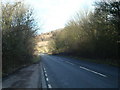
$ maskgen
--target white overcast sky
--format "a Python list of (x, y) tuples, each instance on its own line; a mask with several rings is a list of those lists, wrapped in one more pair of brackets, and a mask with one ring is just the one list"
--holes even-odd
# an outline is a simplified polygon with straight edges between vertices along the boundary
[[(38, 31), (38, 33), (42, 33), (52, 31), (50, 30), (55, 30), (61, 28), (63, 28), (65, 24), (66, 24), (68, 20), (74, 16), (76, 12), (81, 11), (86, 9), (90, 10), (94, 7), (92, 6), (94, 1), (97, 1), (95, 0), (24, 0), (26, 4), (29, 4), (33, 9), (34, 7), (35, 12), (36, 13), (34, 13), (37, 20), (38, 24), (42, 26), (41, 30)], [(18, 1), (16, 0), (3, 0), (6, 1)]]

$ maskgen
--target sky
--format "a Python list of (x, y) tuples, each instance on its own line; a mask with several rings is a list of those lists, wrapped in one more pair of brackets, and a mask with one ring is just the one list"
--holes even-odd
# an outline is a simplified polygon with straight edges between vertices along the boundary
[[(48, 32), (54, 30), (61, 28), (64, 28), (65, 24), (71, 19), (72, 19), (72, 16), (73, 18), (75, 14), (79, 11), (89, 10), (93, 9), (93, 5), (95, 0), (23, 0), (24, 2), (34, 9), (34, 14), (36, 19), (38, 23), (38, 27), (39, 25), (41, 29), (39, 30), (38, 31), (39, 34), (42, 33)], [(12, 1), (14, 0), (10, 0), (8, 1)]]

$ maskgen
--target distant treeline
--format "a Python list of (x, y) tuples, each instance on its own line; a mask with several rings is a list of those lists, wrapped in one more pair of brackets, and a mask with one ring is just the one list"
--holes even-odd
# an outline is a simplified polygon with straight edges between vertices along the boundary
[(94, 11), (85, 11), (81, 13), (81, 12), (76, 14), (76, 16), (68, 22), (63, 30), (56, 35), (56, 38), (51, 41), (50, 46), (50, 52), (54, 53), (52, 54), (59, 53), (67, 53), (71, 55), (75, 55), (77, 56), (91, 58), (108, 59), (112, 59), (112, 62), (118, 63), (117, 62), (119, 58), (118, 55), (118, 48), (120, 40), (120, 1), (118, 0), (105, 0), (103, 1), (95, 2), (95, 7)]
[(36, 23), (33, 17), (33, 14), (32, 9), (28, 8), (24, 3), (20, 2), (16, 2), (14, 3), (10, 3), (2, 4), (2, 23), (1, 21), (2, 27), (2, 71), (3, 75), (5, 75), (21, 67), (22, 66), (26, 65), (31, 63), (34, 56), (34, 51), (35, 41), (34, 39), (37, 28), (35, 27)]

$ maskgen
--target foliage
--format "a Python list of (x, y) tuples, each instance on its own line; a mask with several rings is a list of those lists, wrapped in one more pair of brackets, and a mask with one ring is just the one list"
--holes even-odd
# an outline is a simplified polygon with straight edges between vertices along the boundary
[(120, 13), (120, 1), (115, 0), (111, 1), (107, 0), (106, 1), (102, 1), (98, 2), (95, 3), (95, 8), (94, 12), (84, 12), (83, 14), (79, 13), (78, 12), (74, 19), (72, 19), (68, 22), (63, 30), (58, 34), (54, 40), (54, 45), (55, 49), (53, 53), (57, 52), (60, 53), (68, 53), (74, 55), (76, 55), (82, 57), (96, 58), (109, 59), (113, 59), (115, 60), (110, 62), (116, 62), (117, 64), (118, 54), (118, 47), (119, 35), (120, 31), (119, 33)]
[(20, 2), (15, 2), (17, 3), (12, 3), (2, 4), (2, 23), (1, 21), (2, 27), (2, 54), (3, 60), (2, 58), (3, 65), (2, 63), (3, 69), (3, 74), (8, 73), (15, 70), (15, 69), (27, 64), (31, 63), (32, 61), (34, 51), (34, 47), (35, 43), (34, 41), (35, 33), (37, 29), (36, 27), (35, 29), (35, 23), (36, 23), (32, 15), (33, 15), (32, 10), (25, 6), (24, 3)]

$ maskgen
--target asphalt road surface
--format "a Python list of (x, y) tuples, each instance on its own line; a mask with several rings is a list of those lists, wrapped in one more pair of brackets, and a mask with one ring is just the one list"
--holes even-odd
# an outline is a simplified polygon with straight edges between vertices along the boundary
[(31, 65), (27, 67), (23, 68), (15, 73), (3, 79), (2, 83), (2, 87), (5, 88), (118, 88), (120, 82), (118, 76), (118, 68), (106, 65), (93, 63), (91, 62), (81, 60), (77, 60), (75, 59), (52, 55), (42, 54), (41, 57), (41, 62)]
[(41, 56), (42, 62), (41, 60), (44, 76), (45, 80), (48, 88), (118, 88), (119, 80), (118, 68), (102, 64), (98, 64), (86, 61), (73, 59), (69, 58), (62, 57), (60, 56), (56, 56), (52, 55), (42, 54)]

